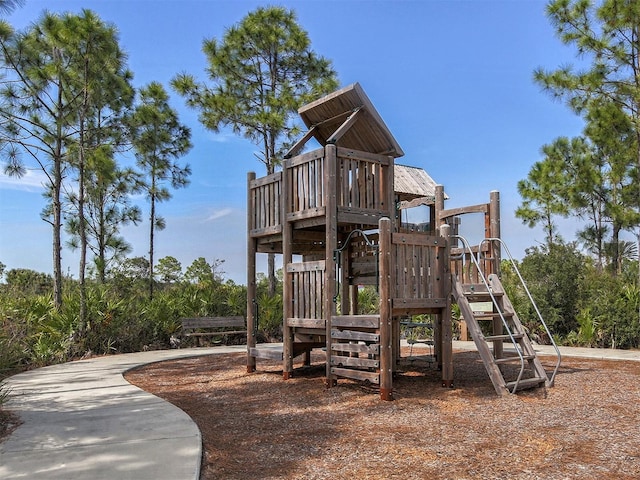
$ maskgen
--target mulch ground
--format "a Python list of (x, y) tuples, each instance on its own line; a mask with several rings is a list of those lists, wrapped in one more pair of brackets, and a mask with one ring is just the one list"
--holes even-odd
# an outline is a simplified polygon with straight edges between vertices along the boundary
[[(418, 359), (408, 363), (394, 381), (394, 402), (382, 402), (374, 388), (344, 379), (335, 388), (324, 388), (324, 358), (315, 356), (313, 366), (296, 370), (293, 378), (283, 382), (279, 363), (258, 362), (258, 373), (246, 374), (245, 355), (213, 355), (148, 365), (128, 373), (126, 380), (179, 406), (197, 422), (203, 437), (202, 479), (387, 479), (640, 479), (640, 362), (615, 362), (565, 358), (553, 388), (532, 390), (498, 398), (476, 352), (457, 352), (454, 357), (455, 389), (440, 387), (440, 374), (432, 364)], [(543, 359), (545, 366), (552, 366), (552, 359)]]

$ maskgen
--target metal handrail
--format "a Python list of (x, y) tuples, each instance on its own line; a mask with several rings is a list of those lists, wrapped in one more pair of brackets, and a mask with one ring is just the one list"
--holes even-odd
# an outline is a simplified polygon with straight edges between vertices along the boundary
[[(485, 242), (498, 242), (508, 256), (512, 266), (518, 277), (521, 284), (526, 292), (527, 296), (547, 334), (556, 353), (557, 359), (556, 365), (549, 381), (549, 385), (553, 387), (555, 378), (561, 363), (561, 354), (548, 326), (544, 320), (522, 276), (512, 255), (505, 242), (501, 238), (491, 237), (483, 240), (480, 245), (481, 245)], [(479, 256), (481, 253), (479, 250)]]
[(341, 257), (342, 253), (349, 245), (352, 239), (355, 234), (360, 234), (363, 238), (367, 246), (375, 251), (376, 259), (376, 292), (379, 288), (378, 281), (379, 283), (379, 245), (372, 242), (367, 234), (362, 229), (353, 229), (344, 241), (341, 247), (335, 249), (333, 253), (333, 258), (336, 265), (336, 291), (333, 298), (333, 302), (336, 303), (340, 294), (341, 272)]
[[(453, 235), (452, 238), (456, 238), (462, 241), (463, 245), (463, 249), (469, 251), (469, 256), (472, 260), (476, 268), (483, 285), (485, 286), (493, 304), (498, 313), (510, 339), (514, 346), (515, 350), (519, 357), (520, 361), (520, 372), (513, 386), (511, 393), (515, 393), (516, 392), (525, 370), (525, 362), (523, 353), (511, 330), (500, 306), (496, 299), (480, 265), (479, 260), (473, 253), (470, 245), (468, 241), (465, 237), (458, 235)], [(481, 253), (479, 250), (478, 257)]]

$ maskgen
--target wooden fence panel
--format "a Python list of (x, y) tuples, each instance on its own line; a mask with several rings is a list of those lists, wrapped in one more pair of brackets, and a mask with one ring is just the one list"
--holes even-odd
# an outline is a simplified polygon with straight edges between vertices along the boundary
[(261, 232), (269, 232), (281, 226), (281, 217), (282, 175), (281, 171), (277, 173), (251, 181), (249, 186), (250, 190), (249, 199), (250, 203), (249, 208), (249, 226), (252, 234), (257, 234)]
[(325, 261), (313, 261), (309, 262), (292, 263), (287, 266), (287, 272), (291, 274), (292, 290), (292, 318), (297, 319), (313, 319), (320, 320), (324, 319), (324, 311), (323, 304), (324, 294), (324, 283)]

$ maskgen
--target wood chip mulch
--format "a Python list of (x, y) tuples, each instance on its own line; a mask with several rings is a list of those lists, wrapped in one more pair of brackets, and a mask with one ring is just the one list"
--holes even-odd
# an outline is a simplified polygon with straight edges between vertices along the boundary
[[(283, 382), (280, 364), (258, 361), (258, 373), (246, 374), (245, 355), (213, 355), (147, 365), (126, 374), (128, 381), (177, 405), (195, 420), (203, 435), (202, 479), (437, 479), (640, 479), (640, 362), (618, 362), (565, 358), (553, 388), (530, 390), (498, 398), (476, 352), (456, 352), (454, 357), (455, 389), (441, 388), (440, 375), (434, 365), (420, 358), (408, 359), (394, 382), (394, 402), (381, 402), (375, 388), (347, 380), (340, 380), (338, 386), (327, 390), (324, 385), (324, 358), (315, 356), (311, 367), (297, 369), (291, 379)], [(544, 366), (551, 368), (554, 359), (542, 358)]]

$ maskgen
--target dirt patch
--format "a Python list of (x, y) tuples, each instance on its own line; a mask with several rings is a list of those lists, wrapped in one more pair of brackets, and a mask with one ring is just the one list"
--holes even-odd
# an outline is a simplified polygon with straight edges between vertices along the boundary
[[(152, 364), (126, 374), (126, 380), (177, 405), (193, 418), (202, 432), (204, 448), (201, 479), (338, 479), (421, 478), (444, 479), (633, 479), (640, 478), (640, 409), (637, 404), (640, 392), (640, 362), (610, 362), (569, 358), (564, 361), (553, 388), (532, 390), (501, 398), (496, 395), (476, 352), (455, 353), (455, 389), (440, 387), (440, 374), (432, 364), (417, 359), (394, 379), (394, 402), (382, 402), (374, 389), (343, 379), (335, 389), (324, 388), (324, 358), (315, 356), (313, 366), (295, 371), (293, 379), (282, 381), (280, 364), (259, 362), (257, 374), (246, 374), (245, 355), (214, 355)], [(552, 364), (551, 359), (542, 359), (546, 367)]]

